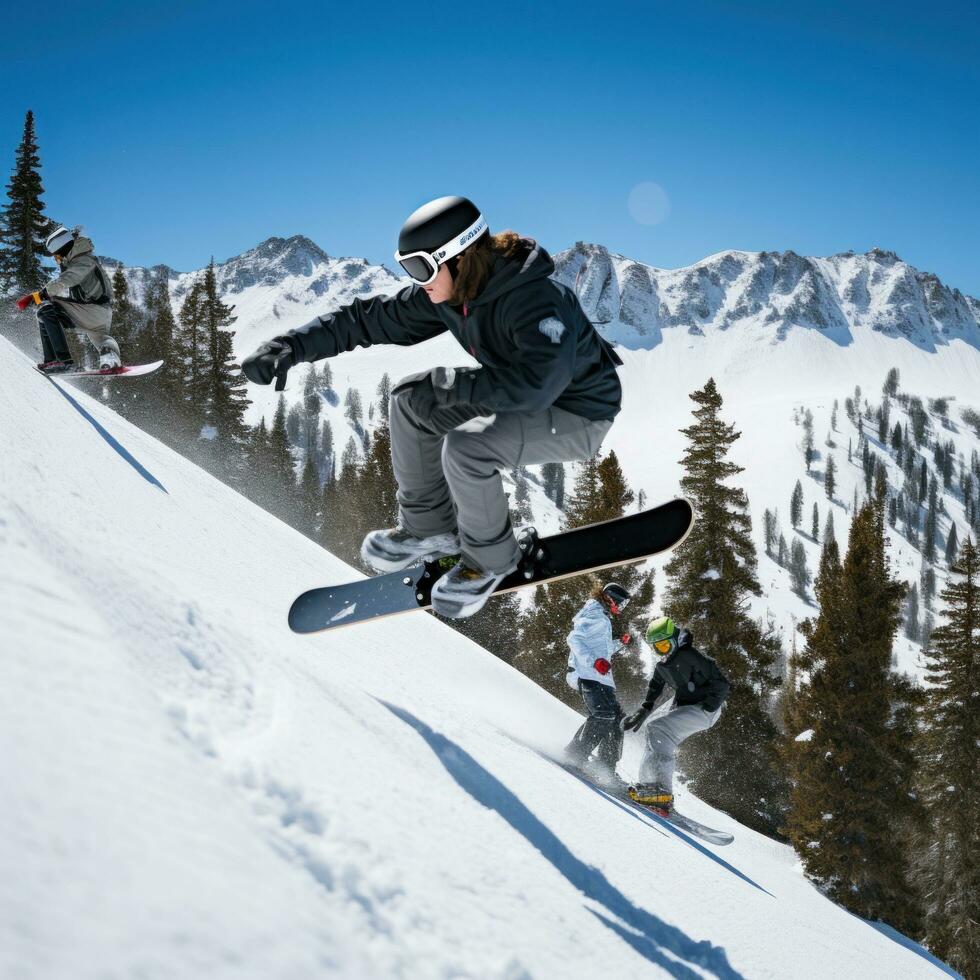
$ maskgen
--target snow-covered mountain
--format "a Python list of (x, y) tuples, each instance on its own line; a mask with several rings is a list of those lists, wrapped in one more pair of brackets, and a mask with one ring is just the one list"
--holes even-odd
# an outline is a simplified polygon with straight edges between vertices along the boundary
[[(737, 836), (722, 850), (688, 840), (579, 781), (538, 754), (559, 751), (581, 719), (505, 664), (423, 612), (312, 637), (291, 635), (284, 622), (290, 600), (305, 588), (354, 575), (351, 569), (78, 389), (43, 379), (0, 337), (0, 428), (5, 438), (0, 480), (0, 867), (0, 975), (35, 980), (108, 977), (209, 978), (593, 978), (597, 976), (701, 978), (923, 978), (956, 975), (903, 936), (844, 912), (807, 883), (792, 850), (736, 824), (680, 789), (679, 805), (691, 815)], [(631, 735), (623, 774), (635, 774), (638, 744)]]
[(593, 322), (603, 326), (607, 335), (628, 347), (650, 348), (658, 342), (664, 330), (679, 329), (695, 335), (762, 325), (775, 339), (784, 339), (792, 329), (813, 329), (840, 344), (849, 344), (855, 330), (869, 329), (893, 337), (901, 337), (928, 351), (958, 339), (980, 348), (980, 302), (944, 285), (934, 274), (917, 271), (892, 252), (875, 249), (861, 255), (849, 252), (822, 258), (803, 257), (793, 252), (722, 252), (683, 269), (665, 270), (638, 263), (597, 245), (580, 243), (556, 256), (556, 278), (576, 287), (583, 305)]

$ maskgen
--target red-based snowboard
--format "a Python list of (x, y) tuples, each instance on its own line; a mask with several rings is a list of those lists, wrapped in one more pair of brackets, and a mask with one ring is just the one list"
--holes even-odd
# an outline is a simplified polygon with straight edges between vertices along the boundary
[(124, 365), (116, 368), (89, 370), (77, 370), (55, 373), (49, 373), (36, 369), (44, 376), (52, 379), (61, 378), (94, 377), (110, 378), (121, 377), (134, 377), (149, 374), (160, 368), (165, 363), (161, 360), (155, 362), (139, 365)]

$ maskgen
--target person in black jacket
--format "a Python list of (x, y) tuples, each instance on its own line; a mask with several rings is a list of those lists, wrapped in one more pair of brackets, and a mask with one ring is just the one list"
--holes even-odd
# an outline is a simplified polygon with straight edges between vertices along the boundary
[(731, 686), (713, 659), (695, 648), (689, 631), (677, 627), (668, 616), (652, 621), (646, 633), (647, 642), (661, 656), (649, 684), (647, 694), (640, 708), (623, 719), (622, 728), (638, 732), (654, 709), (655, 702), (667, 686), (674, 691), (674, 703), (670, 710), (650, 723), (646, 730), (647, 750), (641, 764), (638, 782), (629, 788), (630, 798), (668, 813), (673, 803), (673, 777), (678, 747), (688, 737), (711, 727), (717, 722)]
[(360, 550), (366, 562), (382, 573), (447, 555), (462, 554), (461, 562), (438, 580), (432, 591), (432, 607), (445, 616), (466, 617), (480, 609), (501, 579), (518, 566), (521, 555), (511, 523), (500, 471), (524, 465), (587, 459), (597, 451), (620, 409), (621, 388), (616, 369), (621, 360), (588, 320), (573, 290), (550, 278), (555, 265), (541, 246), (510, 231), (492, 236), (482, 213), (466, 198), (448, 197), (435, 200), (414, 212), (402, 227), (396, 258), (414, 282), (394, 296), (360, 300), (267, 342), (242, 362), (243, 373), (255, 383), (282, 382), (290, 366), (377, 344), (414, 345), (449, 330), (480, 367), (440, 367), (404, 379), (392, 389), (389, 416), (393, 467), (398, 487), (398, 526), (368, 533)]

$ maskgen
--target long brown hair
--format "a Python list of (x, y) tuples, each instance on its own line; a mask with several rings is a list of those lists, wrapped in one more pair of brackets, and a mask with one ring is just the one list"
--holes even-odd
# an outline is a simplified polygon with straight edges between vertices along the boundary
[(473, 300), (482, 292), (490, 278), (494, 259), (499, 256), (507, 259), (524, 260), (534, 247), (534, 242), (513, 231), (508, 230), (495, 235), (485, 235), (459, 255), (454, 274), (453, 290), (449, 300), (450, 305), (458, 306)]

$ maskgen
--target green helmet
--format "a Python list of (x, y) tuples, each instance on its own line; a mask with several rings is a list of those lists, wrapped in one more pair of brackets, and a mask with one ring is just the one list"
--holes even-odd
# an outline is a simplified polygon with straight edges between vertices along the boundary
[(665, 616), (654, 620), (649, 624), (646, 633), (646, 640), (649, 645), (654, 647), (659, 642), (669, 641), (674, 642), (676, 638), (678, 631), (673, 621), (670, 617)]

